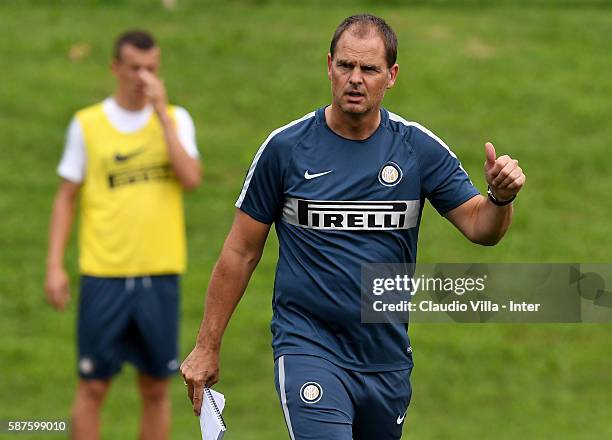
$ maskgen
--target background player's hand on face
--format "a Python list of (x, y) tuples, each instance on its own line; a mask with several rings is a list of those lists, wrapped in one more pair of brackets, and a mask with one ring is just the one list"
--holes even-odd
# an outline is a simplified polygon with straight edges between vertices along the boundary
[(496, 157), (495, 149), (492, 143), (488, 142), (485, 145), (486, 160), (484, 166), (485, 178), (495, 197), (500, 201), (508, 200), (517, 194), (524, 185), (526, 178), (522, 170), (518, 165), (518, 161), (513, 159), (507, 155)]
[(60, 267), (47, 270), (45, 282), (45, 292), (48, 303), (58, 310), (64, 310), (70, 300), (69, 279), (64, 269)]
[(192, 403), (195, 415), (199, 416), (202, 404), (203, 390), (204, 385), (210, 387), (219, 381), (219, 353), (201, 348), (196, 346), (183, 362), (180, 369), (187, 387), (188, 396)]
[(141, 69), (139, 72), (140, 79), (145, 83), (145, 93), (154, 109), (158, 114), (166, 111), (167, 103), (167, 98), (165, 86), (162, 80), (157, 77), (156, 75), (145, 69)]

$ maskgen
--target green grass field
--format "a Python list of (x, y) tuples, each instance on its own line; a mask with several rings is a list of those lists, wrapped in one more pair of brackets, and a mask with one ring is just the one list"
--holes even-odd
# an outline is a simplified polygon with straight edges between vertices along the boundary
[[(181, 341), (182, 358), (190, 351), (202, 315), (204, 294), (211, 270), (229, 227), (244, 174), (256, 149), (270, 131), (330, 101), (324, 60), (334, 28), (346, 15), (367, 10), (382, 15), (398, 32), (400, 73), (396, 87), (388, 93), (384, 106), (408, 119), (421, 122), (451, 144), (481, 192), (485, 187), (482, 171), (484, 141), (493, 141), (499, 153), (518, 157), (529, 181), (517, 200), (515, 222), (504, 242), (491, 249), (470, 244), (429, 206), (425, 211), (419, 247), (420, 262), (611, 262), (612, 176), (609, 171), (612, 81), (612, 9), (606, 2), (503, 2), (414, 2), (269, 2), (265, 1), (209, 2), (178, 0), (178, 10), (164, 11), (158, 1), (46, 1), (7, 0), (0, 2), (0, 134), (0, 226), (0, 419), (67, 419), (75, 383), (75, 297), (68, 311), (60, 315), (45, 304), (43, 290), (47, 226), (52, 198), (58, 181), (55, 172), (69, 118), (76, 109), (105, 98), (113, 89), (108, 67), (113, 37), (126, 27), (145, 27), (156, 33), (164, 51), (163, 73), (171, 99), (189, 109), (195, 120), (207, 176), (200, 190), (186, 197), (190, 268), (183, 282)], [(410, 327), (414, 346), (413, 397), (403, 436), (410, 439), (612, 439), (612, 356), (610, 325), (420, 325)], [(249, 440), (288, 438), (274, 389), (269, 324), (277, 242), (273, 237), (227, 332), (223, 346), (220, 390), (227, 395), (228, 439)], [(131, 366), (113, 384), (104, 413), (104, 439), (136, 438), (140, 409)], [(197, 439), (200, 432), (178, 377), (172, 383), (173, 439)], [(76, 251), (73, 240), (68, 253), (68, 266), (77, 287)]]

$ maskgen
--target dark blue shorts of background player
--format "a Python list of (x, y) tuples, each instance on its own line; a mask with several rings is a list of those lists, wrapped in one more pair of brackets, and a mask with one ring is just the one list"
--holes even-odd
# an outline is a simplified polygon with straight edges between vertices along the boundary
[(179, 277), (175, 275), (126, 278), (101, 278), (89, 276), (82, 276), (78, 328), (78, 370), (81, 377), (87, 379), (108, 379), (119, 372), (124, 361), (130, 361), (140, 372), (159, 378), (164, 378), (176, 372), (178, 365), (177, 357), (178, 353)]

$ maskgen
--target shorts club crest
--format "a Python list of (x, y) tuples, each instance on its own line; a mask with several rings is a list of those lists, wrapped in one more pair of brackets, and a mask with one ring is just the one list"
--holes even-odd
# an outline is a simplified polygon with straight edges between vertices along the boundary
[(318, 383), (314, 382), (306, 382), (301, 388), (300, 392), (300, 396), (303, 401), (308, 404), (313, 404), (317, 402), (321, 399), (323, 392), (321, 387)]

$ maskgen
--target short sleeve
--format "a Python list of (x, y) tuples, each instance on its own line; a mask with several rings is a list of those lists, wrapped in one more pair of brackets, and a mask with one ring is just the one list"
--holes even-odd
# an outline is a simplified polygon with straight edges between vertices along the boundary
[(193, 158), (199, 158), (200, 156), (196, 143), (195, 128), (194, 123), (189, 113), (184, 108), (176, 106), (175, 109), (175, 114), (177, 130), (177, 136), (181, 144), (189, 156)]
[(438, 212), (442, 215), (455, 208), (479, 193), (462, 167), (457, 157), (444, 142), (424, 127), (416, 126), (412, 132), (410, 141), (415, 150), (419, 164), (421, 177), (422, 197), (427, 198)]
[(283, 197), (282, 159), (281, 154), (283, 147), (282, 142), (270, 135), (258, 150), (247, 173), (242, 190), (235, 206), (243, 211), (256, 220), (268, 224), (273, 223), (279, 216), (282, 209)]
[(81, 128), (77, 119), (73, 118), (69, 126), (67, 131), (64, 150), (57, 172), (60, 177), (75, 183), (81, 183), (85, 180), (86, 160), (86, 152), (84, 140)]

